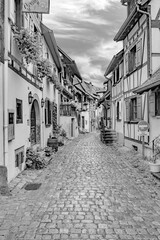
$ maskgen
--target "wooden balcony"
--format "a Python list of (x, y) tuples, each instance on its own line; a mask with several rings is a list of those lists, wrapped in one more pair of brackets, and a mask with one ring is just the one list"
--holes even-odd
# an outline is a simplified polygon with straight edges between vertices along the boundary
[(61, 103), (60, 106), (60, 116), (76, 116), (76, 107), (71, 104), (66, 102), (67, 103)]

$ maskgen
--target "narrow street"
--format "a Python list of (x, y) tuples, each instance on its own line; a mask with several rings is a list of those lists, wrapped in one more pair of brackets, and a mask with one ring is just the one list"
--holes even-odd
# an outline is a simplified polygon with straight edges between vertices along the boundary
[[(0, 196), (0, 240), (47, 239), (75, 239), (112, 240), (116, 239), (125, 240), (134, 239), (156, 240), (160, 239), (160, 193), (157, 185), (157, 195), (154, 199), (152, 195), (152, 186), (143, 181), (139, 172), (134, 168), (120, 155), (114, 154), (113, 147), (107, 146), (100, 142), (98, 133), (92, 133), (83, 135), (63, 146), (55, 155), (50, 164), (33, 179), (29, 180), (42, 184), (38, 190), (26, 191), (23, 186), (24, 184), (23, 178), (13, 190), (11, 196)], [(14, 182), (18, 181), (18, 177)]]

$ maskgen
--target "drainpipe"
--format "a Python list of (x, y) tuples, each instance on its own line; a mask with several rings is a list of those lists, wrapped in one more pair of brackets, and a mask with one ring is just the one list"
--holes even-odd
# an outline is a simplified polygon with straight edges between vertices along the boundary
[(152, 63), (151, 48), (152, 44), (151, 29), (151, 14), (148, 12), (141, 10), (139, 5), (140, 4), (136, 3), (137, 11), (148, 16), (149, 22), (149, 37), (150, 43), (149, 50), (150, 64), (149, 71), (148, 72), (150, 77), (152, 74)]
[[(148, 12), (144, 11), (140, 9), (138, 4), (136, 2), (137, 11), (143, 14), (146, 14), (148, 17), (149, 23), (148, 32), (149, 30), (148, 34), (149, 32), (148, 37), (150, 42), (149, 51), (149, 59), (150, 57), (149, 62), (150, 60), (149, 64), (150, 64), (148, 73), (149, 77), (152, 75), (152, 48), (151, 50), (152, 46), (152, 38), (151, 34), (152, 36), (151, 32), (152, 34), (151, 29), (151, 14)], [(149, 122), (149, 109), (147, 109), (148, 113), (147, 116), (148, 114), (148, 124)], [(147, 96), (147, 101), (149, 101), (148, 97), (148, 93)]]
[(4, 69), (3, 86), (3, 141), (4, 149), (3, 164), (5, 167), (8, 162), (8, 7), (9, 5), (8, 0), (4, 0)]

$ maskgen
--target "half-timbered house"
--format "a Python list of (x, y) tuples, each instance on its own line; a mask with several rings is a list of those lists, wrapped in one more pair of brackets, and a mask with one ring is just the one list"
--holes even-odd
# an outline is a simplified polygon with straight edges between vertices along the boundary
[[(110, 110), (111, 125), (114, 130), (116, 131), (118, 138), (119, 142), (123, 143), (124, 136), (123, 129), (123, 107), (124, 103), (123, 94), (123, 69), (124, 65), (123, 60), (123, 50), (122, 50), (114, 56), (108, 66), (104, 75), (106, 78), (107, 80), (103, 83), (106, 84), (112, 84), (112, 87), (110, 87), (111, 93), (111, 97), (112, 101), (108, 102), (108, 107)], [(110, 76), (111, 74), (111, 79), (109, 82), (109, 78), (108, 75)], [(109, 126), (109, 122), (108, 120), (107, 126)]]
[[(160, 46), (159, 42), (160, 36), (159, 28), (160, 2), (157, 0), (144, 0), (140, 1), (132, 0), (121, 0), (123, 5), (127, 6), (127, 12), (128, 14), (126, 19), (119, 30), (114, 39), (116, 41), (123, 41), (124, 53), (124, 86), (123, 84), (124, 92), (124, 141), (126, 146), (132, 147), (137, 150), (141, 150), (142, 142), (142, 138), (139, 134), (138, 127), (138, 122), (143, 119), (149, 123), (149, 118), (148, 103), (149, 99), (148, 97), (148, 93), (144, 92), (141, 95), (137, 94), (135, 90), (140, 86), (159, 68), (160, 64)], [(151, 135), (147, 134), (145, 136), (145, 155), (149, 154), (151, 146)]]
[(0, 153), (0, 165), (6, 167), (8, 171), (8, 181), (12, 179), (24, 169), (25, 163), (26, 149), (29, 147), (33, 147), (34, 149), (46, 147), (48, 136), (53, 133), (53, 122), (58, 121), (58, 93), (60, 84), (59, 81), (61, 69), (61, 62), (58, 53), (57, 46), (55, 41), (53, 32), (45, 26), (41, 24), (42, 20), (42, 14), (38, 13), (22, 12), (23, 2), (18, 0), (12, 1), (6, 1), (0, 0), (0, 7), (5, 6), (6, 11), (2, 14), (4, 18), (3, 35), (0, 40), (1, 50), (0, 76), (1, 92), (2, 113), (1, 120), (2, 126), (1, 130), (2, 135)]

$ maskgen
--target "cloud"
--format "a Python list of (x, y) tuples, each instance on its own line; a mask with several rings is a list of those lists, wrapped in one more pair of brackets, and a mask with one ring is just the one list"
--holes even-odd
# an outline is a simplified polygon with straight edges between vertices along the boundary
[(108, 65), (112, 58), (117, 52), (121, 50), (123, 44), (114, 42), (113, 39), (118, 30), (125, 18), (125, 14), (126, 8), (121, 6), (120, 0), (71, 0), (64, 1), (61, 0), (57, 1), (51, 1), (51, 13), (48, 15), (43, 15), (43, 21), (49, 28), (53, 29), (57, 44), (73, 59), (76, 61), (78, 67), (81, 74), (84, 79), (88, 81), (93, 81), (97, 86), (97, 83), (102, 84), (104, 81), (104, 73)]

